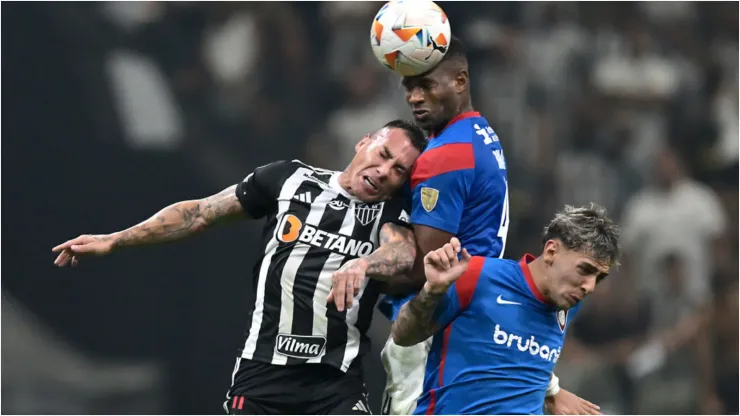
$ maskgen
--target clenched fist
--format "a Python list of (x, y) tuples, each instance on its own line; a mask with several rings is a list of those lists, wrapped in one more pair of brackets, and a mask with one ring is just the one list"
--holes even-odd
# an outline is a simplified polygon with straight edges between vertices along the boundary
[[(438, 294), (445, 293), (449, 287), (453, 283), (464, 273), (467, 268), (471, 258), (470, 254), (461, 245), (460, 241), (454, 236), (451, 240), (442, 247), (427, 254), (424, 259), (424, 264), (426, 279), (425, 289), (431, 294)], [(461, 258), (457, 259), (460, 252)]]

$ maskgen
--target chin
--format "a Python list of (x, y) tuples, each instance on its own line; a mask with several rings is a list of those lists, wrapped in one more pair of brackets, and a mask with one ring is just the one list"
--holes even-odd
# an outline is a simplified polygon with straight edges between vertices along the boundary
[(419, 120), (421, 119), (415, 119), (416, 124), (421, 128), (424, 130), (430, 130), (434, 129), (435, 125), (438, 124), (435, 120), (427, 116), (426, 118)]

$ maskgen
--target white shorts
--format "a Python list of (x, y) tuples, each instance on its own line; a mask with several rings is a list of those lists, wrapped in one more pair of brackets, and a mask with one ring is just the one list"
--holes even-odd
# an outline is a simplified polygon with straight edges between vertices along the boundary
[(391, 336), (387, 341), (381, 353), (381, 357), (387, 376), (387, 380), (382, 400), (381, 414), (388, 415), (411, 415), (416, 407), (418, 399), (422, 392), (427, 358), (432, 342), (432, 337), (421, 343), (408, 347), (403, 347), (396, 345)]

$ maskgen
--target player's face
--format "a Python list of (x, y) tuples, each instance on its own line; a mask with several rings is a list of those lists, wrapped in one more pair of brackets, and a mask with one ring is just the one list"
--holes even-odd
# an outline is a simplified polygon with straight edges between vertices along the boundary
[(466, 74), (462, 74), (442, 65), (427, 73), (412, 77), (403, 77), (402, 84), (405, 94), (405, 99), (411, 108), (415, 120), (420, 127), (428, 132), (435, 133), (442, 129), (460, 110), (459, 95), (467, 82)]
[(372, 136), (366, 136), (356, 146), (357, 154), (349, 166), (350, 180), (349, 185), (352, 194), (360, 200), (370, 203), (389, 199), (408, 179), (413, 165), (421, 153), (413, 145), (403, 130), (394, 128), (383, 128)]
[[(545, 245), (545, 260), (550, 269), (548, 273), (549, 281), (546, 297), (559, 308), (566, 309), (571, 308), (594, 291), (597, 283), (609, 274), (609, 263), (601, 262), (588, 254), (566, 249), (559, 241), (550, 241)], [(547, 250), (550, 244), (554, 246), (551, 251)]]

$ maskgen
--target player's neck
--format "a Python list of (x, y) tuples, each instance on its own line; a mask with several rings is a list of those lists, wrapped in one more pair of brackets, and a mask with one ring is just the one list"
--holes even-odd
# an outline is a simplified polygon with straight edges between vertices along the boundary
[(339, 186), (340, 187), (347, 193), (352, 196), (354, 196), (354, 193), (350, 185), (350, 176), (346, 169), (345, 171), (341, 172), (337, 177), (337, 182)]
[(472, 105), (468, 102), (460, 106), (456, 112), (447, 120), (439, 126), (425, 131), (426, 134), (431, 137), (435, 137), (442, 133), (442, 131), (446, 128), (456, 119), (466, 113), (475, 111)]
[(528, 264), (532, 279), (539, 293), (547, 299), (549, 292), (547, 289), (547, 277), (546, 266), (543, 258), (540, 256)]

